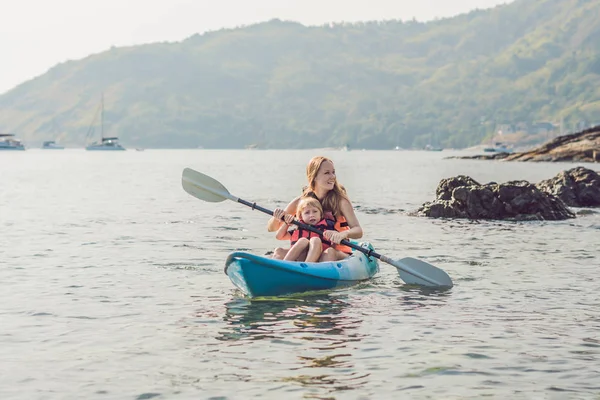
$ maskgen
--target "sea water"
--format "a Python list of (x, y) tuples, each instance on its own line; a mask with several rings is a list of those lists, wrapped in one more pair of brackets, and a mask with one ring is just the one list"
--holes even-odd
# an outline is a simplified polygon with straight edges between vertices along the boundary
[[(535, 183), (579, 164), (529, 163), (446, 159), (461, 152), (292, 150), (156, 150), (94, 153), (69, 149), (55, 153), (38, 150), (1, 154), (0, 231), (0, 399), (237, 399), (260, 398), (379, 399), (383, 398), (446, 399), (588, 399), (600, 399), (600, 294), (597, 277), (600, 270), (600, 213), (580, 211), (578, 218), (564, 221), (523, 222), (439, 220), (409, 216), (424, 202), (433, 200), (439, 179), (465, 174), (482, 183), (524, 179)], [(379, 253), (393, 258), (416, 257), (438, 266), (449, 274), (456, 285), (448, 291), (434, 291), (404, 286), (395, 267), (381, 263), (381, 271), (372, 281), (344, 290), (275, 299), (249, 300), (236, 290), (222, 270), (227, 254), (235, 249), (262, 254), (281, 244), (265, 229), (268, 216), (232, 201), (211, 204), (189, 196), (181, 187), (181, 171), (187, 166), (218, 179), (233, 195), (271, 209), (285, 206), (305, 185), (305, 165), (313, 155), (326, 155), (334, 160), (339, 181), (346, 187), (366, 236)], [(580, 164), (599, 171), (598, 164)]]

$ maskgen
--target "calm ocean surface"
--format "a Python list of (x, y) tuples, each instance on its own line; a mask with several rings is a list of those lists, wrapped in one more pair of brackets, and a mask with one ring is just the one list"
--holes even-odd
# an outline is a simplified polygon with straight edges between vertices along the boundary
[[(465, 173), (481, 183), (525, 179), (535, 183), (578, 164), (535, 164), (442, 159), (454, 152), (153, 150), (116, 153), (30, 150), (23, 152), (0, 152), (1, 187), (0, 203), (0, 399), (10, 399), (354, 399), (481, 399), (600, 399), (600, 213), (584, 214), (573, 220), (557, 222), (483, 222), (418, 218), (406, 215), (433, 198), (440, 179)], [(268, 216), (233, 202), (205, 203), (186, 194), (181, 187), (181, 171), (188, 166), (220, 180), (232, 194), (271, 209), (284, 205), (301, 191), (307, 160), (320, 153), (334, 159), (339, 179), (348, 189), (366, 236), (379, 253), (395, 258), (415, 256), (442, 268), (454, 279), (455, 287), (442, 293), (404, 287), (394, 267), (381, 263), (381, 272), (373, 281), (353, 288), (308, 296), (249, 301), (236, 291), (223, 271), (226, 254), (239, 249), (262, 254), (279, 244), (265, 228)], [(586, 166), (599, 172), (599, 164)]]

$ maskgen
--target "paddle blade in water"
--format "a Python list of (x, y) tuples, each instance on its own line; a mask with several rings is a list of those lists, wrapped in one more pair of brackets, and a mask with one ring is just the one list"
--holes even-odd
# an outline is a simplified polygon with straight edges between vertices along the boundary
[(225, 187), (219, 182), (213, 178), (189, 168), (185, 168), (182, 175), (182, 185), (185, 191), (191, 195), (199, 199), (210, 202), (220, 202), (229, 199), (237, 202), (237, 198), (231, 195)]
[(386, 256), (380, 256), (381, 260), (396, 267), (397, 268), (401, 279), (408, 284), (413, 284), (431, 287), (451, 287), (454, 285), (446, 272), (426, 262), (414, 258), (408, 257), (398, 260), (393, 260)]
[(428, 263), (421, 260), (409, 257), (398, 260), (395, 260), (393, 265), (397, 267), (401, 279), (408, 284), (415, 284), (433, 287), (437, 286), (444, 287), (452, 287), (453, 285), (452, 281), (446, 272)]

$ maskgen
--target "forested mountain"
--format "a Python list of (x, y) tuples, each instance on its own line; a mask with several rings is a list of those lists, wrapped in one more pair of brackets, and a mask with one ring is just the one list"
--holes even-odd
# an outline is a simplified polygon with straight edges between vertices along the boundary
[(160, 43), (113, 49), (80, 60), (66, 62), (0, 96), (0, 132), (14, 132), (26, 143), (59, 138), (63, 143), (83, 145), (103, 94), (105, 101), (105, 128), (107, 134), (119, 136), (125, 145), (151, 147), (242, 147), (253, 143), (266, 148), (344, 146), (367, 148), (422, 147), (425, 143), (458, 148), (480, 143), (501, 124), (562, 120), (568, 128), (579, 121), (600, 122), (600, 0), (518, 0), (510, 4), (431, 22), (403, 21), (372, 22), (306, 27), (298, 23), (275, 20), (255, 25), (195, 35), (177, 43)]

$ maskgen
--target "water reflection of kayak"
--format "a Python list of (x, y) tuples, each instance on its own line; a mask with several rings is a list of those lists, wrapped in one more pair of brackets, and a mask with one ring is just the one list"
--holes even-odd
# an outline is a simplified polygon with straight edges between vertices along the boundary
[[(377, 259), (368, 257), (361, 253), (355, 253), (344, 260), (333, 262), (309, 263), (278, 260), (243, 252), (233, 252), (227, 257), (225, 271), (235, 286), (251, 297), (266, 296), (276, 296), (294, 293), (323, 290), (347, 287), (372, 278), (379, 270)], [(363, 243), (362, 246), (371, 247), (369, 243)]]

